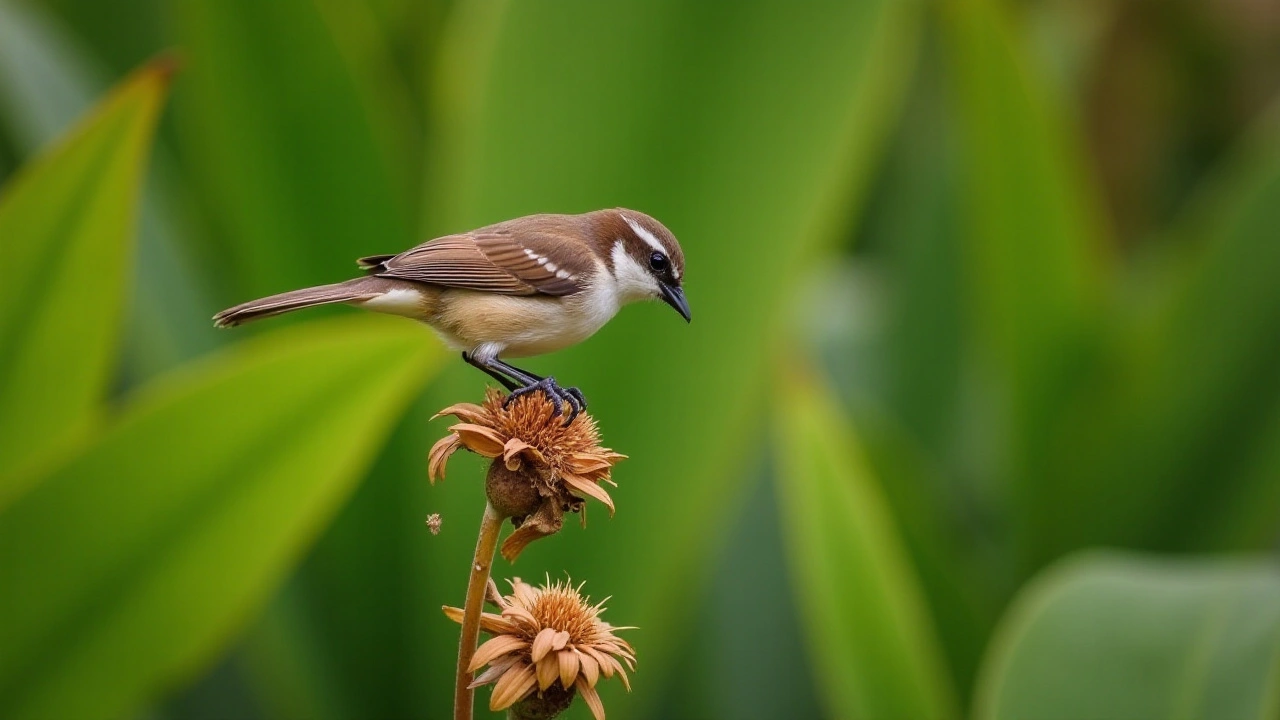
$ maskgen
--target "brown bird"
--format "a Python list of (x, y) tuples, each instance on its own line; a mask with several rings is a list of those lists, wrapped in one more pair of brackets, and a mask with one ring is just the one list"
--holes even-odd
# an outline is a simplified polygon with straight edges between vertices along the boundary
[(370, 256), (356, 261), (367, 275), (344, 282), (296, 290), (236, 305), (213, 316), (217, 327), (227, 327), (312, 306), (342, 303), (425, 322), (468, 363), (482, 370), (512, 392), (507, 401), (532, 391), (544, 391), (560, 414), (562, 402), (571, 405), (568, 423), (587, 405), (578, 388), (561, 388), (552, 377), (540, 377), (504, 362), (502, 358), (526, 357), (552, 352), (581, 342), (607, 323), (623, 305), (640, 300), (661, 299), (690, 321), (691, 315), (682, 287), (685, 260), (677, 239), (658, 221), (644, 213), (620, 208), (576, 215), (538, 214), (510, 220), (471, 231), (430, 240), (400, 254)]

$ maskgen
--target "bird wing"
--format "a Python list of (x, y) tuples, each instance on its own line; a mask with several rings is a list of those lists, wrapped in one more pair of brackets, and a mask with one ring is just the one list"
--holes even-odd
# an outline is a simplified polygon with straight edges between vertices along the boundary
[(361, 260), (376, 276), (415, 281), (435, 285), (512, 295), (544, 294), (554, 296), (569, 295), (583, 290), (583, 282), (592, 269), (592, 255), (586, 247), (575, 248), (571, 239), (540, 232), (477, 231), (473, 233), (446, 236), (429, 241), (398, 255), (387, 258), (379, 256)]

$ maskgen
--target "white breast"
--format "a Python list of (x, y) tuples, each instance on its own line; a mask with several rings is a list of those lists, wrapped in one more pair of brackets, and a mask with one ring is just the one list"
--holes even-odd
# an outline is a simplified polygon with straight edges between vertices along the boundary
[(601, 262), (592, 285), (584, 291), (565, 297), (531, 296), (510, 296), (461, 290), (447, 290), (441, 296), (437, 315), (430, 324), (452, 348), (474, 352), (479, 356), (524, 357), (545, 354), (577, 344), (595, 333), (617, 313), (621, 305), (618, 284)]

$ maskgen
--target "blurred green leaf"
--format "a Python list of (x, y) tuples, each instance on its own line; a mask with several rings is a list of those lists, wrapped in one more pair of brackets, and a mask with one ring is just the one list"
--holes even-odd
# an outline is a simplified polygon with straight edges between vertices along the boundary
[(1275, 718), (1280, 707), (1280, 571), (1273, 560), (1171, 559), (1146, 556), (1091, 553), (1069, 559), (1046, 571), (1019, 595), (992, 641), (978, 693), (975, 715), (979, 720), (1007, 718), (1069, 719), (1088, 718)]
[(282, 0), (266, 3), (250, 0), (193, 0), (174, 7), (177, 35), (191, 60), (175, 104), (182, 150), (207, 203), (206, 213), (219, 229), (220, 241), (210, 254), (231, 270), (227, 291), (239, 299), (347, 278), (355, 272), (354, 259), (365, 255), (403, 250), (411, 244), (403, 201), (407, 191), (394, 183), (395, 175), (376, 137), (376, 119), (386, 115), (367, 104), (371, 96), (355, 61), (336, 40), (326, 17), (311, 0)]
[(0, 110), (18, 145), (24, 150), (31, 150), (52, 141), (91, 107), (94, 98), (106, 84), (100, 80), (93, 64), (85, 61), (75, 44), (41, 8), (12, 0), (0, 0)]
[(166, 93), (172, 67), (161, 61), (138, 72), (118, 88), (60, 144), (31, 163), (8, 184), (0, 196), (0, 354), (0, 457), (6, 458), (0, 476), (0, 507), (19, 493), (32, 476), (30, 468), (46, 460), (92, 423), (103, 399), (116, 358), (137, 199), (153, 129)]
[[(655, 215), (681, 239), (687, 258), (687, 290), (695, 319), (689, 327), (661, 305), (625, 309), (592, 339), (555, 357), (532, 360), (529, 367), (584, 389), (607, 443), (632, 457), (617, 471), (617, 517), (592, 519), (588, 538), (557, 537), (534, 545), (519, 559), (522, 567), (570, 570), (613, 598), (609, 608), (620, 620), (646, 628), (636, 640), (649, 667), (668, 667), (706, 583), (700, 572), (740, 485), (745, 453), (759, 421), (766, 361), (802, 271), (860, 209), (864, 186), (911, 71), (920, 9), (914, 2), (813, 3), (749, 2), (730, 5), (638, 1), (602, 4), (583, 0), (547, 5), (510, 4), (494, 22), (454, 27), (472, 35), (446, 36), (441, 74), (454, 78), (480, 75), (465, 103), (449, 104), (451, 134), (437, 140), (455, 149), (456, 163), (432, 169), (454, 187), (431, 227), (454, 230), (532, 212), (575, 212), (626, 205)], [(653, 708), (664, 690), (661, 678), (636, 683), (632, 697), (608, 687), (602, 693), (612, 716)], [(462, 49), (494, 52), (477, 69)], [(475, 3), (461, 3), (458, 18), (484, 16)], [(424, 605), (457, 599), (432, 594)]]
[(1164, 264), (1123, 334), (1124, 365), (1098, 404), (1101, 421), (1082, 425), (1090, 431), (1078, 445), (1096, 464), (1086, 477), (1108, 510), (1095, 532), (1106, 540), (1181, 548), (1199, 547), (1207, 539), (1217, 547), (1262, 548), (1273, 544), (1280, 511), (1275, 448), (1280, 407), (1280, 282), (1280, 249), (1275, 230), (1280, 223), (1280, 106), (1276, 106), (1223, 164), (1173, 230), (1180, 242), (1162, 260)]
[[(153, 149), (150, 170), (144, 184), (136, 252), (132, 260), (134, 277), (122, 341), (121, 374), (125, 387), (212, 350), (223, 339), (209, 323), (193, 321), (208, 314), (215, 304), (208, 296), (209, 279), (199, 272), (199, 265), (190, 258), (192, 231), (177, 208), (186, 197), (185, 182), (160, 138)], [(88, 108), (106, 85), (100, 78), (102, 64), (88, 55), (66, 29), (39, 6), (0, 0), (0, 115), (25, 151), (50, 142)]]
[(43, 12), (57, 16), (59, 23), (98, 60), (108, 75), (123, 73), (166, 49), (168, 40), (164, 35), (167, 7), (172, 4), (165, 0), (114, 0), (109, 4), (76, 0), (9, 0), (32, 5), (39, 5)]
[(796, 590), (815, 668), (830, 716), (846, 718), (943, 718), (960, 716), (919, 584), (879, 485), (871, 471), (851, 424), (831, 399), (831, 394), (811, 378), (783, 373), (776, 411), (779, 466), (777, 492)]
[(0, 715), (7, 717), (107, 717), (127, 715), (145, 701), (202, 668), (265, 599), (351, 491), (397, 417), (441, 356), (412, 325), (363, 319), (313, 324), (265, 337), (150, 384), (98, 441), (0, 514), (0, 586), (21, 591), (4, 593), (0, 606)]
[(1076, 385), (1090, 368), (1097, 338), (1093, 337), (1103, 298), (1105, 273), (1100, 215), (1088, 192), (1081, 151), (1075, 145), (1062, 109), (1055, 107), (1041, 75), (1032, 68), (1006, 15), (1005, 4), (994, 0), (954, 0), (942, 6), (965, 149), (965, 183), (970, 219), (964, 254), (967, 290), (973, 299), (971, 320), (979, 337), (977, 353), (986, 374), (980, 379), (993, 416), (981, 419), (988, 432), (988, 474), (1004, 479), (1020, 509), (1016, 514), (1029, 566), (1051, 556), (1064, 523), (1075, 519), (1058, 512), (1063, 498), (1075, 492), (1069, 482), (1054, 483), (1041, 474), (1056, 424)]

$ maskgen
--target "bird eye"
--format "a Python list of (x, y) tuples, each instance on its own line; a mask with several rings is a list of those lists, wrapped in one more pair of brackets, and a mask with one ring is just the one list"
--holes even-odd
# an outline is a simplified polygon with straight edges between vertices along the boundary
[(663, 253), (655, 251), (651, 254), (650, 261), (651, 269), (656, 272), (664, 272), (668, 267), (669, 263), (668, 259)]

